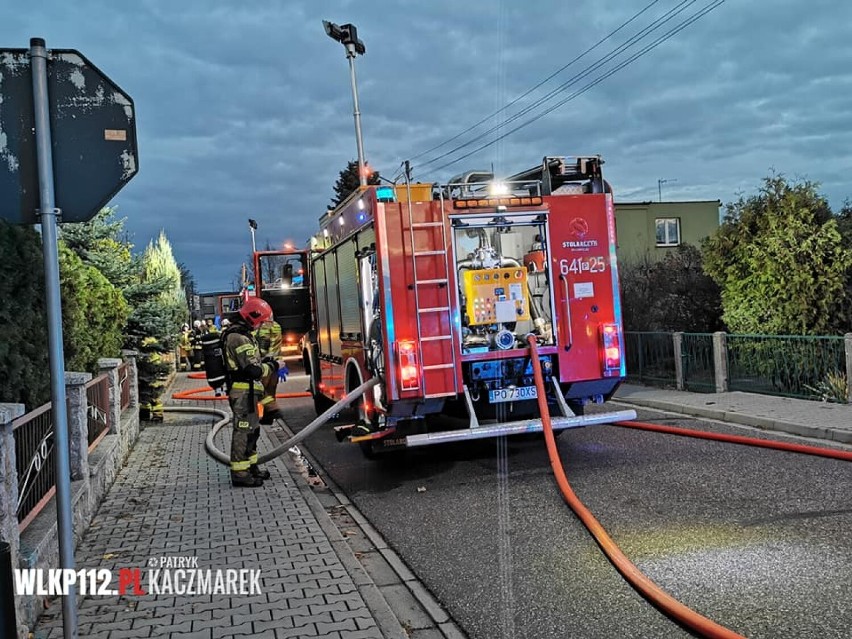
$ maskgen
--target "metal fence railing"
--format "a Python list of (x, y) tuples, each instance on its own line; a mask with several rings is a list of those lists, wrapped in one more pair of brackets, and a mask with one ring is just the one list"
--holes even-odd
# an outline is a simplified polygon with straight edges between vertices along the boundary
[(131, 400), (130, 373), (130, 364), (125, 362), (118, 367), (118, 373), (120, 392), (120, 408), (122, 411), (126, 409), (130, 406)]
[(715, 392), (715, 373), (713, 347), (713, 333), (682, 333), (681, 355), (683, 374), (684, 390), (698, 392)]
[(735, 335), (727, 335), (727, 346), (729, 389), (766, 394), (813, 399), (823, 398), (824, 392), (832, 379), (845, 380), (846, 362), (844, 337), (802, 336)]
[(105, 373), (85, 383), (87, 403), (87, 415), (88, 447), (91, 452), (109, 431), (110, 427), (109, 380)]
[(674, 360), (674, 347), (671, 333), (657, 332), (625, 332), (627, 380), (651, 385), (670, 386), (676, 386), (676, 372)]
[(15, 445), (15, 455), (18, 484), (17, 517), (22, 532), (49, 501), (55, 492), (55, 446), (52, 405), (48, 403), (14, 420), (12, 426)]
[[(849, 401), (848, 375), (849, 348), (845, 336), (790, 336), (722, 334), (699, 333), (629, 332), (625, 334), (625, 352), (627, 371), (627, 381), (668, 388), (674, 387), (696, 392), (715, 392), (718, 386), (730, 390), (845, 403)], [(726, 366), (727, 378), (724, 369), (718, 376), (715, 368), (718, 361)]]

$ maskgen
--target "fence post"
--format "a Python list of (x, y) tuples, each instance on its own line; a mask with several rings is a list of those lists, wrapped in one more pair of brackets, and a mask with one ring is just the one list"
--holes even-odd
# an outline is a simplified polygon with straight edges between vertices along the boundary
[[(18, 487), (16, 461), (15, 443), (12, 425), (12, 421), (26, 412), (24, 404), (8, 403), (0, 403), (0, 540), (7, 542), (10, 547), (12, 570), (19, 567), (18, 561), (20, 546), (20, 539), (17, 516)], [(15, 605), (17, 612), (17, 619), (23, 620), (22, 598), (16, 598)]]
[(88, 453), (88, 414), (89, 410), (86, 385), (92, 378), (91, 373), (73, 372), (66, 372), (65, 377), (66, 394), (68, 405), (68, 421), (70, 452), (70, 462), (71, 476), (73, 480), (85, 480), (89, 476)]
[(672, 334), (673, 342), (673, 349), (675, 369), (676, 385), (677, 390), (681, 391), (685, 389), (683, 359), (683, 332), (675, 332)]
[(715, 391), (718, 393), (727, 392), (729, 387), (727, 339), (727, 334), (724, 332), (713, 332), (713, 349), (715, 380)]
[(122, 364), (122, 359), (112, 358), (99, 358), (98, 363), (99, 369), (101, 374), (106, 373), (108, 378), (109, 396), (110, 434), (120, 435), (121, 429), (121, 409), (120, 405), (121, 393), (120, 384), (118, 374), (118, 366)]
[(139, 400), (138, 393), (138, 373), (137, 362), (138, 352), (134, 350), (122, 350), (121, 353), (123, 359), (128, 365), (127, 369), (128, 373), (128, 381), (130, 392), (130, 402), (129, 407), (138, 411)]
[(16, 462), (15, 443), (12, 426), (12, 421), (26, 412), (24, 404), (8, 403), (0, 403), (0, 538), (10, 543), (12, 547), (13, 566), (17, 568), (17, 555), (19, 547), (19, 536), (17, 514), (18, 486)]
[(845, 353), (846, 375), (846, 388), (847, 394), (846, 398), (847, 404), (852, 404), (852, 333), (848, 333), (844, 335)]

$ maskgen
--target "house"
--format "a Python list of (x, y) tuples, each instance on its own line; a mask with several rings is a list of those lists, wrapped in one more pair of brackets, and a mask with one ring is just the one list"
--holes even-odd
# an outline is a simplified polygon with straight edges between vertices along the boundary
[(715, 232), (720, 225), (720, 212), (721, 202), (717, 200), (705, 201), (663, 202), (615, 202), (615, 211), (617, 238), (617, 251), (619, 260), (625, 263), (637, 262), (649, 257), (654, 260), (658, 259), (681, 244), (690, 244), (700, 248), (701, 241)]

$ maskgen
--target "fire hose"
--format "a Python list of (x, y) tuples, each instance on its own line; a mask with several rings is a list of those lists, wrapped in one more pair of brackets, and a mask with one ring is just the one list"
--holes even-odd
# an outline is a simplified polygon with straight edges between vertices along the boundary
[(590, 532), (606, 556), (627, 581), (644, 597), (667, 615), (704, 637), (715, 639), (744, 639), (743, 636), (701, 615), (683, 604), (664, 591), (634, 565), (615, 543), (600, 523), (575, 494), (568, 481), (557, 450), (546, 399), (546, 392), (535, 337), (530, 335), (528, 340), (544, 434), (551, 466), (558, 485), (566, 502)]
[(769, 440), (765, 440), (743, 436), (692, 430), (688, 429), (635, 421), (627, 421), (625, 422), (617, 422), (613, 425), (624, 427), (676, 435), (754, 446), (799, 453), (848, 461), (852, 461), (852, 451), (847, 451)]
[[(354, 389), (313, 420), (309, 425), (271, 451), (258, 458), (258, 463), (266, 463), (278, 457), (332, 419), (367, 391), (379, 382), (379, 378), (372, 378)], [(216, 447), (214, 441), (215, 437), (222, 428), (231, 421), (231, 414), (221, 409), (196, 407), (164, 407), (163, 411), (212, 414), (221, 418), (212, 428), (205, 441), (205, 446), (209, 455), (217, 461), (225, 465), (230, 465), (230, 457)]]

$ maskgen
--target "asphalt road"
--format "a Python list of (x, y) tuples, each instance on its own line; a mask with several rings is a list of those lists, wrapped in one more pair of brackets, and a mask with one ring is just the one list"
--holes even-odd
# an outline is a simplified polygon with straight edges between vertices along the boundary
[[(638, 567), (674, 597), (708, 617), (753, 639), (850, 637), (852, 613), (852, 463), (600, 425), (566, 432), (558, 440), (560, 455), (574, 490)], [(676, 638), (693, 636), (649, 605), (620, 577), (561, 498), (551, 472), (542, 438), (473, 442), (416, 449), (378, 462), (364, 459), (356, 446), (338, 443), (329, 429), (310, 436), (303, 444), (328, 476), (341, 488), (473, 639), (620, 638)], [(288, 425), (297, 432), (315, 417), (310, 399), (287, 400)], [(642, 411), (639, 419), (742, 433), (743, 431), (688, 420), (661, 419), (661, 415)], [(289, 381), (287, 390), (302, 390), (303, 379)]]

